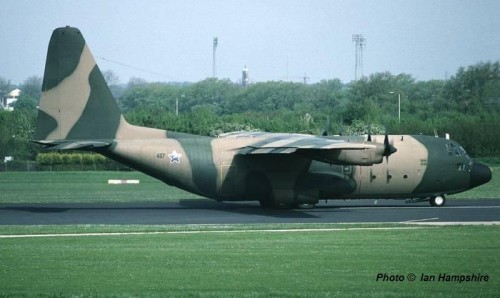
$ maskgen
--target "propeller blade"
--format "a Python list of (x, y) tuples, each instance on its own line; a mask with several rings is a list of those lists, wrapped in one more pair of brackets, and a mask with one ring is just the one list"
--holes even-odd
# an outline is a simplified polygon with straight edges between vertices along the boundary
[(367, 141), (370, 142), (372, 141), (371, 132), (371, 123), (368, 128), (368, 136)]
[(390, 149), (389, 145), (390, 146), (387, 132), (386, 132), (384, 140), (384, 156), (388, 156), (390, 153)]
[(388, 163), (388, 157), (397, 151), (397, 150), (393, 145), (393, 141), (391, 142), (390, 143), (389, 138), (387, 132), (386, 132), (384, 140), (384, 149), (383, 156), (387, 157), (386, 158), (386, 162)]

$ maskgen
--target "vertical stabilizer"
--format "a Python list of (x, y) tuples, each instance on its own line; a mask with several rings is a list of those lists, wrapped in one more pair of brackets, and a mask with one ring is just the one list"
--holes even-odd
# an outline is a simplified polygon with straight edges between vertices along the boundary
[(122, 120), (121, 113), (81, 33), (77, 28), (63, 27), (54, 30), (49, 44), (42, 88), (42, 96), (40, 102), (34, 140), (64, 140), (111, 139), (115, 137)]

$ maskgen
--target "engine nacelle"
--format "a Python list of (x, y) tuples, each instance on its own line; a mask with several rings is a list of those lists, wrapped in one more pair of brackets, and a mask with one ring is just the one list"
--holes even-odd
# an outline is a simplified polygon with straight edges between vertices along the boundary
[(303, 155), (314, 160), (331, 164), (346, 165), (353, 165), (370, 166), (374, 164), (378, 164), (382, 162), (386, 151), (384, 144), (369, 142), (370, 148), (354, 149), (311, 149), (298, 151)]

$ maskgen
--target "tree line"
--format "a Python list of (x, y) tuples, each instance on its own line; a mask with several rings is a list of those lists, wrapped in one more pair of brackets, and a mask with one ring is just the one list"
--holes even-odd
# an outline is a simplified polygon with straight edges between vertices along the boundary
[[(256, 83), (244, 88), (228, 80), (211, 78), (195, 83), (178, 83), (148, 82), (135, 78), (124, 85), (119, 85), (116, 75), (108, 71), (104, 73), (115, 97), (127, 120), (134, 124), (196, 134), (216, 136), (222, 133), (237, 130), (260, 130), (274, 132), (292, 132), (314, 134), (366, 134), (371, 126), (371, 133), (412, 134), (444, 135), (448, 133), (474, 156), (499, 156), (500, 122), (500, 62), (482, 62), (477, 64), (461, 68), (449, 79), (441, 80), (418, 81), (408, 74), (377, 73), (349, 83), (342, 83), (339, 79), (324, 80), (314, 84), (309, 84), (275, 81)], [(37, 104), (40, 97), (41, 79), (32, 76), (19, 86), (9, 85), (9, 81), (0, 77), (0, 90), (11, 90), (17, 86), (22, 92), (13, 112), (0, 111), (0, 157), (11, 156), (18, 160), (36, 160), (37, 154), (43, 150), (29, 142), (34, 131)]]

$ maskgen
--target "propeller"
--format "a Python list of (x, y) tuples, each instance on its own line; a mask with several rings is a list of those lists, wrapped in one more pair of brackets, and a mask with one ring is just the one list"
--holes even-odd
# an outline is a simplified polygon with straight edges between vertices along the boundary
[[(389, 140), (389, 137), (386, 128), (385, 132), (384, 143), (384, 150), (382, 154), (382, 155), (386, 157), (386, 164), (388, 165), (389, 156), (397, 152), (397, 150), (394, 146), (394, 139)], [(386, 169), (386, 183), (389, 183), (392, 177), (389, 170), (389, 166), (387, 166)]]
[(386, 130), (384, 141), (384, 148), (383, 157), (384, 155), (386, 157), (386, 161), (388, 164), (388, 160), (389, 156), (396, 152), (398, 150), (394, 147), (393, 142), (392, 140), (390, 143), (389, 138)]

